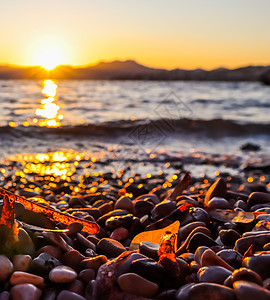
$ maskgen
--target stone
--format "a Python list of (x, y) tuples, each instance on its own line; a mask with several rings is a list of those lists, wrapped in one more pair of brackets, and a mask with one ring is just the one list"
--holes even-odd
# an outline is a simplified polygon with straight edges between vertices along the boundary
[(33, 272), (39, 275), (46, 276), (47, 276), (50, 271), (54, 268), (63, 264), (57, 259), (51, 256), (50, 254), (46, 253), (41, 253), (39, 256), (32, 260), (31, 265), (30, 267)]
[(226, 278), (232, 274), (232, 272), (222, 267), (218, 266), (210, 266), (208, 267), (203, 267), (198, 270), (197, 275), (199, 281), (202, 282), (214, 283), (223, 284)]
[(27, 254), (31, 256), (33, 256), (35, 252), (35, 247), (33, 242), (27, 232), (27, 231), (22, 228), (19, 228), (18, 239), (14, 244), (14, 248), (15, 248), (17, 253), (22, 254)]
[(27, 283), (35, 285), (41, 285), (44, 283), (44, 279), (42, 277), (29, 273), (20, 271), (16, 271), (11, 275), (10, 279), (10, 283), (11, 285), (15, 285)]
[(234, 271), (234, 268), (231, 266), (221, 258), (213, 251), (210, 249), (206, 249), (203, 253), (201, 257), (201, 266), (219, 266), (225, 268), (230, 271)]
[(128, 293), (149, 298), (153, 297), (158, 291), (159, 289), (158, 285), (134, 273), (126, 273), (118, 277), (118, 283), (121, 290)]
[(79, 222), (74, 222), (70, 224), (69, 224), (67, 228), (69, 229), (69, 233), (68, 231), (67, 235), (71, 236), (77, 233), (81, 232), (81, 231), (83, 228), (83, 224)]
[(30, 255), (18, 254), (13, 257), (13, 262), (14, 270), (17, 271), (27, 271), (29, 269), (32, 259)]
[(148, 257), (153, 259), (157, 261), (159, 260), (158, 252), (159, 248), (159, 244), (154, 243), (150, 242), (141, 242), (139, 246), (139, 252), (144, 255), (148, 256)]
[(247, 202), (248, 206), (251, 207), (257, 204), (266, 204), (270, 203), (270, 194), (261, 192), (254, 192), (250, 194), (248, 199)]
[(65, 290), (62, 290), (58, 295), (56, 299), (57, 300), (86, 300), (86, 298), (73, 292)]
[(134, 200), (134, 215), (139, 218), (143, 217), (144, 215), (148, 215), (154, 207), (154, 206), (153, 202), (149, 201), (148, 198), (143, 199), (145, 200)]
[(188, 300), (188, 294), (191, 287), (195, 285), (195, 283), (190, 283), (186, 284), (181, 287), (176, 291), (175, 295), (175, 299), (178, 300)]
[(41, 248), (37, 251), (37, 255), (41, 254), (41, 253), (45, 252), (49, 254), (57, 259), (61, 259), (62, 255), (62, 250), (60, 249), (56, 246), (51, 245), (47, 245)]
[(235, 300), (235, 294), (233, 290), (229, 288), (219, 284), (211, 283), (200, 283), (192, 286), (189, 290), (188, 296), (188, 300), (204, 300), (208, 299), (215, 300)]
[(197, 233), (193, 235), (189, 242), (187, 246), (187, 250), (190, 252), (194, 253), (197, 249), (200, 246), (204, 246), (211, 247), (217, 245), (217, 244), (215, 241), (205, 234), (200, 232), (197, 232)]
[(227, 200), (223, 198), (218, 197), (214, 197), (212, 198), (208, 201), (208, 205), (209, 209), (231, 209), (231, 206)]
[(111, 233), (110, 238), (115, 240), (119, 241), (119, 242), (124, 240), (128, 237), (129, 233), (129, 232), (126, 228), (122, 227), (117, 227), (119, 228), (113, 229), (115, 230)]
[(52, 269), (49, 274), (49, 278), (52, 282), (57, 283), (68, 283), (74, 281), (77, 277), (77, 273), (71, 268), (67, 266), (63, 265), (62, 265)]
[(5, 281), (13, 271), (13, 265), (11, 261), (4, 255), (0, 255), (0, 281)]
[(270, 261), (270, 256), (269, 254), (265, 254), (263, 255), (247, 257), (243, 260), (242, 265), (242, 266), (252, 270), (261, 276), (262, 279), (264, 280), (270, 277), (270, 267), (269, 269)]
[(220, 258), (234, 268), (237, 269), (241, 267), (242, 261), (243, 256), (238, 252), (232, 249), (225, 249), (216, 253)]
[(269, 300), (270, 298), (270, 291), (252, 282), (242, 281), (237, 281), (233, 283), (233, 287), (238, 300), (252, 300), (256, 299), (265, 300)]
[(82, 282), (86, 283), (90, 282), (90, 281), (95, 279), (95, 270), (91, 269), (85, 269), (80, 272), (78, 277)]
[(30, 300), (38, 300), (40, 299), (42, 294), (41, 290), (34, 285), (30, 284), (20, 284), (13, 286), (10, 291), (10, 296), (11, 300), (21, 300), (25, 299)]
[(119, 198), (115, 204), (114, 209), (124, 209), (131, 213), (132, 215), (134, 212), (134, 204), (132, 200), (129, 197), (123, 196)]
[(84, 268), (85, 269), (95, 269), (93, 270), (97, 271), (101, 265), (105, 264), (108, 260), (106, 256), (104, 255), (99, 255), (91, 258), (87, 258), (81, 261), (80, 266)]
[(79, 267), (80, 262), (85, 259), (85, 256), (81, 254), (78, 250), (73, 249), (67, 252), (62, 256), (62, 260), (63, 264), (68, 266), (75, 270), (77, 270)]
[(108, 238), (104, 238), (100, 240), (97, 245), (97, 252), (104, 255), (108, 258), (114, 258), (126, 251), (126, 248), (119, 242), (115, 240)]
[(232, 282), (239, 281), (244, 281), (253, 282), (261, 286), (263, 285), (263, 282), (261, 277), (255, 272), (249, 269), (245, 268), (242, 268), (235, 270), (232, 275)]
[(155, 283), (160, 286), (160, 285), (164, 284), (165, 277), (166, 275), (165, 270), (163, 266), (152, 259), (148, 258), (141, 258), (133, 261), (130, 266), (129, 271), (131, 273), (135, 273), (146, 279)]
[(239, 233), (232, 229), (227, 229), (229, 230), (221, 230), (219, 233), (220, 238), (223, 244), (227, 246), (233, 246), (237, 240), (241, 237)]
[(226, 198), (227, 190), (227, 188), (225, 180), (221, 178), (219, 178), (211, 185), (206, 194), (204, 202), (206, 207), (207, 205), (208, 207), (208, 203), (212, 198), (217, 197)]
[(168, 215), (173, 212), (176, 208), (176, 202), (171, 200), (165, 200), (161, 202), (154, 207), (151, 212), (152, 217), (154, 220), (158, 220)]

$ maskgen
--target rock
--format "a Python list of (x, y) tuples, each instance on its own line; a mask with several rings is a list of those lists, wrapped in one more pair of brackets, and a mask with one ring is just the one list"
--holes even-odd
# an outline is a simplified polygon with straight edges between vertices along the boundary
[(78, 277), (82, 282), (86, 283), (90, 282), (90, 281), (95, 279), (95, 270), (91, 269), (86, 269), (82, 270), (79, 274), (79, 277)]
[(13, 271), (13, 265), (11, 261), (4, 255), (0, 255), (0, 281), (5, 281)]
[(192, 237), (190, 240), (188, 245), (187, 246), (187, 250), (190, 252), (194, 253), (197, 249), (200, 246), (204, 246), (211, 247), (217, 245), (217, 243), (212, 239), (205, 234), (200, 232), (199, 232), (192, 236)]
[(178, 242), (184, 241), (188, 236), (195, 228), (200, 226), (201, 227), (206, 227), (206, 224), (204, 222), (196, 221), (197, 222), (192, 222), (184, 226), (182, 226), (179, 228), (178, 235)]
[(259, 151), (261, 148), (261, 146), (253, 143), (248, 142), (246, 143), (242, 145), (241, 145), (240, 149), (243, 151)]
[(27, 283), (35, 285), (40, 285), (44, 283), (44, 279), (41, 277), (33, 274), (20, 271), (15, 271), (10, 278), (10, 283), (11, 285), (15, 285)]
[(112, 211), (111, 211), (104, 215), (99, 218), (98, 217), (97, 223), (102, 227), (104, 227), (105, 223), (107, 220), (108, 219), (112, 217), (118, 216), (122, 216), (128, 214), (128, 211), (124, 209), (116, 209)]
[(83, 228), (83, 224), (79, 222), (74, 222), (68, 225), (69, 232), (67, 233), (70, 237), (71, 236), (77, 233), (81, 232), (81, 231)]
[(209, 299), (214, 300), (235, 300), (235, 294), (233, 290), (227, 287), (223, 286), (219, 284), (209, 283), (200, 283), (192, 286), (189, 291), (188, 296), (188, 300), (205, 300)]
[(30, 262), (31, 264), (32, 259), (30, 255), (18, 254), (13, 257), (13, 263), (15, 272), (16, 271), (27, 271), (30, 266)]
[(45, 252), (49, 254), (57, 259), (61, 259), (62, 255), (62, 250), (60, 249), (56, 246), (51, 245), (47, 245), (41, 248), (37, 251), (37, 255), (41, 254), (41, 253)]
[(223, 244), (227, 246), (233, 246), (237, 240), (241, 237), (239, 233), (232, 229), (227, 229), (229, 230), (221, 230), (219, 233), (220, 238)]
[(10, 291), (10, 294), (11, 300), (20, 300), (24, 299), (31, 300), (38, 300), (40, 299), (42, 294), (41, 290), (34, 285), (30, 284), (20, 284), (13, 286)]
[(86, 300), (86, 298), (73, 292), (65, 290), (62, 290), (58, 295), (56, 299), (57, 300)]
[(266, 234), (260, 234), (252, 236), (243, 237), (239, 239), (236, 241), (234, 249), (242, 254), (244, 254), (252, 244), (253, 248), (253, 251), (259, 251), (263, 249), (263, 246), (269, 242), (270, 242), (270, 232)]
[(105, 264), (108, 260), (106, 256), (104, 255), (99, 255), (91, 258), (87, 258), (81, 261), (80, 266), (81, 266), (86, 269), (95, 269), (93, 270), (97, 271), (101, 265)]
[(152, 217), (154, 220), (158, 220), (168, 215), (173, 212), (176, 208), (176, 202), (174, 201), (169, 200), (165, 200), (161, 202), (154, 207), (151, 212)]
[(197, 273), (198, 280), (201, 282), (205, 282), (214, 283), (223, 284), (226, 278), (232, 274), (232, 272), (227, 269), (224, 268), (219, 266), (211, 266), (207, 267), (201, 267)]
[(66, 252), (71, 250), (72, 249), (70, 245), (61, 237), (59, 233), (53, 232), (44, 232), (43, 231), (42, 236), (44, 236), (46, 240), (60, 248), (62, 251)]
[(158, 285), (134, 273), (125, 273), (118, 278), (118, 283), (122, 291), (140, 296), (147, 297), (149, 298), (152, 297), (157, 293), (159, 289)]
[(133, 261), (135, 261), (139, 259), (150, 259), (144, 255), (140, 253), (132, 253), (120, 264), (119, 265), (116, 271), (116, 278), (117, 278), (121, 275), (125, 273), (129, 273), (130, 269), (130, 267)]
[(196, 284), (194, 283), (190, 283), (186, 284), (181, 287), (176, 291), (175, 295), (175, 299), (178, 300), (189, 300), (188, 296), (190, 288)]
[(242, 268), (235, 270), (232, 275), (232, 282), (239, 281), (246, 281), (255, 283), (261, 286), (263, 285), (263, 282), (260, 276), (255, 272), (249, 269), (245, 268)]
[(81, 254), (78, 250), (73, 249), (65, 253), (62, 257), (62, 262), (66, 265), (70, 267), (75, 270), (78, 270), (80, 262), (85, 259), (85, 256)]
[(104, 238), (100, 240), (97, 245), (97, 252), (104, 255), (108, 258), (114, 258), (126, 251), (125, 247), (119, 242), (115, 240), (108, 238)]
[(269, 300), (270, 298), (270, 291), (267, 290), (256, 284), (252, 282), (242, 281), (235, 281), (233, 285), (234, 290), (238, 300), (252, 300), (256, 299), (265, 300)]
[(157, 261), (159, 260), (158, 252), (159, 248), (159, 244), (148, 242), (141, 242), (139, 246), (139, 252), (144, 255)]
[(230, 249), (225, 249), (216, 253), (220, 258), (234, 268), (237, 269), (241, 267), (242, 261), (243, 256), (238, 252), (234, 250)]
[(131, 263), (129, 271), (131, 273), (135, 273), (146, 279), (155, 283), (160, 286), (164, 284), (165, 276), (165, 270), (163, 266), (152, 259), (148, 258), (139, 258), (141, 259), (137, 259)]
[(0, 293), (0, 300), (9, 300), (10, 298), (10, 293), (8, 291), (4, 291)]
[(226, 183), (223, 178), (219, 178), (211, 185), (206, 194), (204, 202), (206, 207), (207, 205), (208, 207), (208, 203), (212, 198), (217, 197), (226, 198), (227, 188)]
[(119, 242), (124, 240), (128, 237), (129, 233), (127, 229), (123, 227), (119, 227), (115, 229), (113, 229), (115, 230), (111, 233), (110, 238), (115, 240), (119, 241)]
[(43, 276), (47, 276), (50, 271), (54, 268), (63, 264), (57, 259), (53, 257), (47, 253), (41, 253), (39, 256), (32, 260), (31, 265), (31, 271), (39, 275), (41, 274)]
[(214, 197), (208, 201), (208, 205), (209, 209), (231, 209), (231, 206), (227, 200), (223, 198), (218, 197)]
[(61, 265), (63, 266), (59, 266), (52, 269), (49, 274), (49, 278), (52, 282), (57, 283), (68, 283), (74, 281), (77, 277), (77, 273), (71, 268), (67, 266)]
[(82, 296), (84, 295), (85, 288), (84, 287), (84, 283), (78, 279), (74, 280), (76, 281), (71, 282), (68, 286), (68, 291), (75, 293)]
[(132, 200), (129, 197), (123, 196), (119, 198), (115, 204), (114, 209), (124, 209), (131, 213), (132, 215), (134, 212), (134, 204)]
[(143, 217), (144, 215), (148, 215), (154, 207), (154, 206), (153, 202), (149, 201), (148, 198), (143, 199), (145, 200), (134, 200), (134, 215), (139, 218)]
[(31, 256), (33, 256), (35, 252), (35, 248), (34, 244), (31, 239), (27, 232), (22, 228), (19, 228), (18, 239), (15, 243), (14, 246), (18, 254), (28, 254)]
[(210, 249), (206, 249), (203, 253), (201, 257), (201, 266), (219, 266), (225, 268), (230, 271), (234, 271), (234, 268), (231, 266), (221, 258), (213, 251)]
[(257, 204), (266, 204), (270, 203), (270, 194), (261, 192), (254, 192), (250, 194), (248, 199), (247, 202), (249, 207), (251, 207)]
[(263, 255), (247, 257), (243, 260), (242, 265), (242, 266), (252, 270), (260, 275), (263, 280), (269, 278), (270, 276), (270, 267), (269, 269), (270, 261), (270, 255), (268, 254), (264, 254), (266, 255)]

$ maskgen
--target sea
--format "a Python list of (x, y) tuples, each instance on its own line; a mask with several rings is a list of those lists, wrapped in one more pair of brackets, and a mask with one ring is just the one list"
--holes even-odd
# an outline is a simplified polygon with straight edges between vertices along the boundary
[[(248, 165), (270, 165), (270, 86), (265, 86), (257, 82), (210, 82), (188, 81), (158, 81), (52, 80), (0, 80), (0, 156), (2, 163), (7, 160), (12, 161), (41, 157), (46, 154), (58, 153), (58, 159), (62, 162), (68, 156), (67, 162), (77, 158), (80, 162), (89, 160), (99, 162), (97, 169), (105, 171), (114, 170), (115, 174), (123, 170), (129, 174), (146, 174), (181, 172), (187, 169), (196, 176), (213, 176), (221, 172), (238, 175), (249, 170)], [(247, 144), (252, 147), (242, 147)]]

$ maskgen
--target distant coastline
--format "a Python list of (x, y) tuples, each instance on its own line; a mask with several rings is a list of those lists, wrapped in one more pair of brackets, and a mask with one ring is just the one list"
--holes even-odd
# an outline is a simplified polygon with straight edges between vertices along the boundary
[(270, 72), (270, 66), (250, 66), (234, 69), (220, 68), (211, 70), (197, 69), (192, 70), (178, 69), (169, 70), (146, 67), (132, 60), (128, 60), (124, 61), (102, 62), (95, 65), (82, 67), (64, 66), (59, 66), (49, 72), (39, 66), (28, 67), (8, 66), (0, 66), (0, 79), (44, 79), (48, 78), (55, 79), (90, 80), (187, 80), (210, 81), (260, 81), (263, 75)]

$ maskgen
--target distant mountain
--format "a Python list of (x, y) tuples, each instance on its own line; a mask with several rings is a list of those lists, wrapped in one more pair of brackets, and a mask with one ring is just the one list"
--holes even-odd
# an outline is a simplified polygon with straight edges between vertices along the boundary
[(178, 68), (171, 70), (151, 68), (140, 64), (132, 60), (121, 61), (117, 60), (110, 62), (100, 62), (94, 65), (82, 67), (64, 66), (59, 66), (49, 72), (40, 67), (28, 67), (6, 66), (0, 66), (0, 79), (44, 79), (49, 77), (53, 79), (97, 79), (120, 80), (189, 80), (212, 81), (258, 81), (265, 73), (270, 72), (270, 66), (249, 66), (235, 69), (219, 68), (208, 71), (203, 69), (187, 70)]

